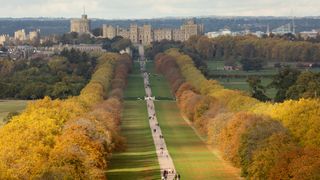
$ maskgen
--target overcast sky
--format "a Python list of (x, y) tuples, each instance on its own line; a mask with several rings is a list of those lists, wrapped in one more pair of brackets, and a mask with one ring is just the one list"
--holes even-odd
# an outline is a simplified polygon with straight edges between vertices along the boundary
[(84, 5), (89, 16), (89, 17), (94, 18), (117, 19), (148, 18), (175, 16), (205, 16), (209, 15), (230, 16), (320, 16), (320, 0), (0, 0), (0, 17), (77, 17), (82, 14)]

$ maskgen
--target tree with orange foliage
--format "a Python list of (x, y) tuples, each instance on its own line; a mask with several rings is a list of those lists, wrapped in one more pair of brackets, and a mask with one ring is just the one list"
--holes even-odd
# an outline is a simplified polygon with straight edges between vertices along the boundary
[(283, 132), (279, 132), (281, 133), (275, 133), (268, 138), (267, 138), (260, 143), (261, 145), (253, 152), (252, 161), (249, 165), (247, 172), (248, 172), (247, 177), (250, 179), (267, 179), (269, 178), (270, 170), (274, 167), (276, 163), (279, 159), (280, 153), (287, 152), (297, 147), (297, 145), (292, 139), (289, 135), (290, 134)]
[(294, 149), (286, 152), (282, 152), (278, 159), (278, 160), (275, 165), (270, 171), (269, 178), (267, 179), (285, 179), (283, 180), (290, 179), (294, 180), (309, 179), (320, 179), (320, 150), (315, 148), (296, 148)]

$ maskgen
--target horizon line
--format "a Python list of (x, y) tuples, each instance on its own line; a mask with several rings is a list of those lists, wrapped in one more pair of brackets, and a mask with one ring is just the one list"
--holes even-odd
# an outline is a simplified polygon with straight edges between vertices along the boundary
[[(93, 17), (88, 19), (101, 20), (143, 20), (162, 19), (176, 19), (195, 18), (293, 18), (291, 17), (298, 18), (319, 18), (320, 20), (320, 15), (308, 16), (291, 16), (287, 15), (279, 16), (270, 15), (260, 16), (243, 16), (225, 15), (200, 15), (196, 16), (166, 16), (160, 17), (162, 16), (157, 17), (143, 18), (105, 18)], [(0, 17), (0, 19), (71, 19), (80, 18), (80, 16), (78, 17), (66, 17), (46, 16), (40, 16), (34, 17), (36, 16), (32, 17)]]

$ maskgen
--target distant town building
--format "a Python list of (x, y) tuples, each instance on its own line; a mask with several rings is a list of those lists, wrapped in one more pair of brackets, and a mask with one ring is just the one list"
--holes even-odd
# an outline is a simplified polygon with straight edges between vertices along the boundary
[(260, 38), (264, 36), (264, 35), (268, 35), (269, 34), (261, 31), (256, 31), (255, 33), (251, 33), (254, 35)]
[(204, 33), (204, 25), (202, 24), (196, 24), (195, 20), (190, 20), (185, 23), (185, 24), (181, 26), (182, 33), (185, 35), (185, 39), (183, 40), (188, 40), (191, 36), (195, 35), (199, 35)]
[(33, 41), (37, 40), (36, 41), (40, 40), (40, 29), (37, 29), (37, 30), (29, 32), (29, 40)]
[[(156, 29), (152, 32), (154, 32), (154, 41), (161, 41), (167, 39), (172, 40), (173, 38), (173, 33), (172, 29)], [(174, 38), (177, 39), (179, 38)]]
[(230, 29), (226, 28), (223, 29), (218, 30), (220, 31), (214, 32), (210, 32), (206, 33), (206, 36), (210, 38), (215, 38), (221, 36), (240, 36), (253, 35), (259, 37), (263, 37), (261, 36), (265, 35), (267, 34), (261, 31), (251, 32), (251, 31), (247, 29), (243, 31), (236, 32), (232, 32)]
[(111, 26), (107, 25), (103, 25), (103, 37), (106, 38), (111, 39), (115, 37), (116, 35), (117, 37), (117, 29), (119, 28), (114, 28)]
[(58, 35), (49, 35), (51, 36), (47, 36), (41, 37), (40, 42), (40, 44), (57, 44), (59, 40), (59, 39)]
[(312, 39), (313, 38), (314, 39), (318, 36), (320, 32), (316, 30), (311, 30), (313, 31), (304, 31), (299, 33), (302, 38), (306, 40), (307, 39), (311, 38)]
[(117, 32), (116, 36), (120, 36), (124, 38), (129, 39), (130, 37), (130, 31), (126, 30), (128, 29), (119, 28), (117, 25), (117, 29), (116, 34)]
[(70, 23), (71, 23), (70, 30), (70, 32), (76, 32), (80, 34), (90, 34), (91, 25), (91, 21), (89, 20), (87, 15), (84, 13), (80, 19), (72, 19)]
[(5, 35), (1, 35), (0, 38), (0, 45), (6, 45), (4, 44), (8, 42), (10, 38), (8, 34), (3, 34)]
[(139, 26), (136, 24), (131, 24), (129, 28), (130, 29), (124, 29), (117, 27), (119, 26), (115, 27), (108, 25), (103, 25), (103, 37), (111, 39), (117, 36), (122, 36), (122, 37), (130, 39), (135, 44), (139, 43), (144, 45), (148, 45), (155, 41), (160, 41), (165, 39), (168, 40), (180, 41), (184, 41), (188, 40), (190, 36), (197, 35), (202, 35), (204, 32), (204, 26), (201, 24), (196, 24), (194, 20), (189, 20), (178, 29), (171, 29), (167, 28), (159, 29), (153, 29), (151, 25), (147, 25)]
[(15, 40), (24, 41), (27, 39), (26, 36), (25, 30), (23, 29), (19, 30), (14, 33), (14, 38)]
[(232, 35), (232, 33), (230, 29), (225, 28), (225, 29), (220, 30), (222, 36), (223, 35)]
[(64, 45), (57, 45), (53, 46), (53, 51), (58, 52), (63, 51), (61, 50), (66, 49), (70, 50), (73, 49), (78, 50), (84, 52), (104, 52), (106, 51), (102, 48), (102, 44), (87, 44), (73, 45), (68, 44)]
[(294, 30), (293, 31), (293, 27), (291, 23), (287, 23), (289, 24), (286, 24), (272, 30), (272, 33), (277, 35), (292, 34), (293, 34)]
[(210, 38), (213, 38), (221, 36), (233, 36), (235, 35), (230, 29), (226, 28), (222, 29), (218, 30), (220, 31), (214, 32), (210, 32), (206, 33), (206, 36)]

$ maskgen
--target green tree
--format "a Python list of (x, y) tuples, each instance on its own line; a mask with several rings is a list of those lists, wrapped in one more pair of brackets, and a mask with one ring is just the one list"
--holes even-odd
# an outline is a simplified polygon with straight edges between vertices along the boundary
[(49, 68), (55, 73), (53, 74), (57, 74), (60, 71), (67, 71), (69, 66), (69, 63), (67, 59), (63, 57), (57, 57), (59, 56), (52, 58), (48, 63)]
[(69, 94), (73, 93), (72, 92), (72, 88), (70, 86), (63, 82), (57, 82), (53, 87), (53, 89), (51, 93), (51, 97), (52, 96), (56, 98), (67, 98)]
[(297, 79), (300, 74), (300, 71), (296, 69), (293, 69), (289, 67), (285, 67), (285, 68), (279, 70), (278, 74), (274, 76), (273, 80), (269, 86), (269, 87), (273, 87), (277, 89), (277, 92), (274, 100), (277, 102), (281, 102), (285, 100), (287, 96), (286, 95), (289, 88), (293, 85), (294, 85)]
[(311, 72), (307, 71), (309, 72), (304, 72), (299, 75), (297, 80), (296, 83), (289, 88), (286, 94), (287, 98), (293, 99), (306, 98), (318, 98), (320, 95), (320, 73), (315, 73)]
[(128, 47), (132, 47), (130, 46), (132, 45), (130, 40), (128, 39), (122, 39), (118, 41), (117, 41), (113, 43), (112, 43), (111, 47), (115, 52), (119, 52), (119, 51), (123, 50)]
[(22, 97), (24, 99), (33, 99), (31, 100), (43, 98), (46, 94), (47, 89), (47, 85), (44, 83), (32, 82), (34, 83), (26, 84), (20, 93), (20, 97)]
[(248, 83), (250, 88), (251, 96), (261, 101), (269, 101), (270, 99), (267, 95), (266, 97), (265, 91), (266, 93), (266, 89), (265, 87), (261, 85), (261, 79), (257, 76), (250, 76), (247, 80)]
[(240, 62), (242, 65), (242, 69), (245, 71), (255, 70), (258, 71), (263, 69), (264, 60), (261, 58), (242, 58), (240, 61)]
[(92, 33), (93, 35), (99, 37), (97, 36), (102, 36), (102, 28), (96, 28), (92, 30)]

